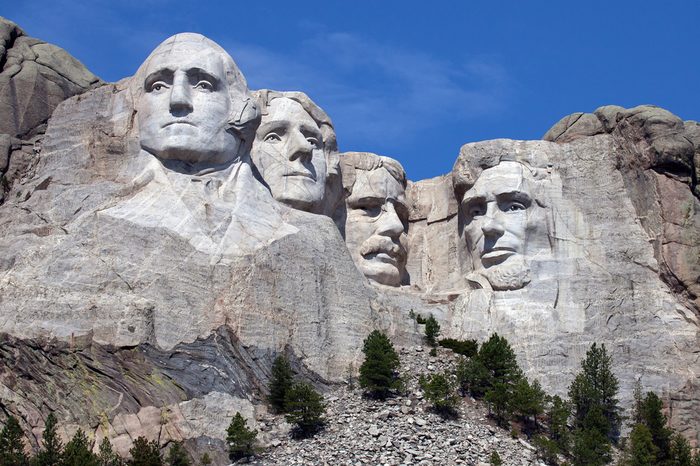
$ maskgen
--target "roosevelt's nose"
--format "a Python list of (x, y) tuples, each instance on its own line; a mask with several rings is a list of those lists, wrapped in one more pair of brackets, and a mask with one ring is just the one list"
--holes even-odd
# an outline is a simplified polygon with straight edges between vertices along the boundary
[(176, 74), (173, 79), (173, 83), (170, 94), (170, 108), (171, 112), (191, 112), (193, 109), (191, 91), (188, 79), (185, 75)]
[(392, 201), (388, 201), (384, 206), (377, 223), (377, 233), (381, 235), (397, 238), (403, 233), (404, 227)]
[(292, 131), (289, 136), (287, 150), (288, 157), (291, 162), (300, 158), (308, 158), (312, 155), (313, 147), (312, 145), (302, 133), (298, 131)]

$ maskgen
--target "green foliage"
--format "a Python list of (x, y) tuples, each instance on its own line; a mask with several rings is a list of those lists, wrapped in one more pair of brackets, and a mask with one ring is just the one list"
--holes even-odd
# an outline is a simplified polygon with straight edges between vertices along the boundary
[(420, 386), (424, 393), (425, 398), (432, 403), (433, 410), (444, 416), (453, 416), (455, 413), (455, 407), (458, 401), (453, 384), (451, 382), (448, 374), (433, 374), (428, 377), (421, 375), (419, 382)]
[(204, 453), (200, 459), (200, 463), (202, 466), (206, 466), (212, 464), (212, 461), (208, 453)]
[(616, 439), (619, 434), (619, 429), (621, 421), (617, 397), (619, 383), (612, 371), (612, 357), (608, 355), (604, 344), (600, 346), (593, 342), (582, 363), (582, 371), (574, 379), (569, 389), (569, 395), (574, 411), (574, 419), (576, 428), (581, 429), (586, 423), (590, 424), (589, 413), (597, 410), (604, 420), (598, 423), (597, 427), (604, 436), (611, 440)]
[(557, 442), (543, 435), (539, 435), (533, 439), (533, 443), (537, 451), (537, 456), (547, 464), (552, 465), (558, 465), (558, 456), (561, 452)]
[(476, 340), (459, 340), (450, 338), (439, 340), (439, 345), (443, 347), (451, 350), (455, 353), (468, 357), (473, 357), (477, 353), (478, 349), (478, 344)]
[(289, 362), (285, 356), (281, 355), (275, 359), (272, 366), (270, 383), (268, 388), (270, 393), (268, 400), (276, 412), (283, 413), (285, 408), (285, 397), (287, 392), (293, 384), (293, 373)]
[(425, 321), (425, 337), (428, 344), (433, 347), (437, 346), (437, 338), (440, 333), (440, 325), (431, 313)]
[(24, 450), (23, 433), (18, 421), (15, 417), (9, 416), (0, 434), (0, 466), (24, 466), (28, 464), (29, 459)]
[(482, 398), (490, 387), (490, 375), (488, 371), (478, 358), (475, 357), (470, 359), (465, 358), (461, 358), (458, 362), (456, 370), (457, 382), (462, 393), (464, 394), (468, 392), (477, 398)]
[(549, 405), (546, 414), (546, 423), (550, 439), (556, 443), (562, 453), (568, 453), (571, 443), (571, 435), (567, 426), (567, 422), (571, 414), (571, 405), (567, 402), (556, 396), (549, 398)]
[(127, 462), (127, 466), (163, 466), (163, 462), (158, 444), (155, 440), (148, 442), (145, 437), (140, 436), (135, 440), (133, 445), (129, 452), (131, 457)]
[(429, 352), (429, 356), (434, 357), (438, 356), (437, 355), (437, 350), (434, 346)]
[(248, 429), (246, 420), (238, 411), (232, 419), (227, 429), (227, 441), (230, 460), (234, 460), (253, 455), (254, 453), (254, 446), (257, 435), (257, 430)]
[(287, 393), (285, 403), (285, 407), (286, 413), (285, 417), (288, 422), (296, 426), (296, 435), (302, 437), (308, 436), (319, 430), (323, 425), (324, 421), (323, 416), (325, 412), (325, 406), (323, 402), (323, 398), (310, 384), (303, 382), (294, 383)]
[(574, 431), (573, 437), (572, 462), (573, 466), (602, 466), (606, 464), (610, 461), (611, 446), (609, 440), (598, 429), (592, 428), (581, 428)]
[(169, 450), (168, 455), (166, 459), (166, 464), (170, 466), (191, 466), (191, 462), (189, 456), (187, 452), (184, 448), (181, 442), (174, 442), (171, 446)]
[(99, 452), (97, 456), (98, 460), (98, 464), (101, 466), (123, 466), (123, 461), (113, 450), (112, 446), (107, 437), (104, 437), (99, 447)]
[(531, 384), (524, 376), (514, 383), (511, 403), (513, 412), (518, 416), (526, 423), (531, 420), (536, 429), (536, 417), (544, 413), (544, 407), (546, 395), (539, 382), (535, 379)]
[(485, 400), (488, 404), (490, 412), (500, 426), (505, 427), (512, 414), (511, 395), (512, 395), (508, 385), (497, 381), (486, 393)]
[(63, 466), (99, 466), (99, 461), (97, 456), (93, 453), (92, 454), (90, 443), (85, 433), (80, 429), (78, 429), (70, 441), (66, 445), (63, 452), (63, 460), (61, 464)]
[(420, 315), (416, 315), (415, 318), (417, 323), (420, 324), (426, 324), (427, 320), (423, 317)]
[(477, 357), (487, 370), (489, 375), (488, 383), (492, 386), (497, 382), (508, 384), (512, 384), (522, 377), (522, 373), (519, 367), (514, 353), (507, 340), (495, 333), (480, 347)]
[(498, 452), (494, 450), (491, 454), (490, 457), (489, 462), (491, 466), (501, 466), (503, 463)]
[(399, 357), (394, 348), (391, 342), (385, 334), (379, 331), (375, 330), (364, 340), (363, 351), (365, 359), (359, 370), (360, 374), (359, 379), (360, 386), (365, 389), (368, 395), (381, 399), (385, 399), (393, 390), (399, 389), (401, 385), (398, 372), (400, 365)]
[(62, 460), (62, 444), (59, 439), (56, 431), (57, 423), (56, 416), (51, 412), (47, 417), (44, 431), (42, 435), (42, 447), (33, 460), (33, 464), (37, 466), (55, 466), (60, 464)]
[[(687, 439), (677, 432), (671, 436), (670, 456), (670, 460), (668, 464), (671, 466), (693, 466), (692, 453), (691, 447)], [(698, 458), (700, 461), (700, 453)]]
[(656, 460), (658, 449), (654, 444), (650, 430), (643, 424), (637, 424), (633, 429), (630, 435), (629, 456), (627, 464), (630, 466), (653, 466), (659, 464)]
[(654, 392), (647, 392), (639, 407), (639, 416), (642, 424), (646, 426), (652, 438), (653, 443), (657, 450), (656, 461), (660, 464), (666, 462), (670, 457), (671, 442), (672, 430), (666, 427), (667, 423), (667, 417), (662, 413), (663, 404), (660, 398)]

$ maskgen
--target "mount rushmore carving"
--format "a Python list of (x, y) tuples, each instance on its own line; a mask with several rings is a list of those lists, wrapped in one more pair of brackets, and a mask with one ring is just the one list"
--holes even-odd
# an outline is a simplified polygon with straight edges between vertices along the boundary
[[(22, 417), (28, 430), (39, 429), (48, 409), (58, 411), (63, 420), (112, 439), (121, 450), (161, 421), (154, 413), (169, 411), (170, 438), (197, 441), (216, 430), (190, 415), (194, 403), (220, 425), (235, 410), (255, 415), (274, 355), (285, 351), (298, 368), (326, 383), (344, 380), (359, 367), (361, 342), (376, 327), (388, 332), (399, 346), (415, 343), (420, 337), (408, 313), (434, 314), (448, 337), (484, 339), (495, 330), (511, 341), (528, 376), (537, 377), (550, 392), (563, 393), (591, 342), (606, 343), (614, 356), (623, 402), (629, 403), (635, 381), (661, 394), (674, 425), (697, 441), (700, 406), (699, 336), (700, 210), (697, 181), (700, 168), (700, 128), (654, 107), (604, 107), (591, 114), (575, 114), (556, 124), (541, 141), (498, 140), (464, 144), (451, 174), (412, 183), (396, 159), (365, 152), (340, 152), (331, 118), (303, 92), (251, 90), (229, 53), (201, 34), (177, 34), (158, 46), (131, 78), (94, 88), (59, 104), (30, 159), (8, 149), (4, 202), (0, 207), (0, 327), (7, 345), (32, 355), (51, 345), (56, 352), (83, 361), (93, 404), (82, 403), (85, 393), (65, 386), (51, 394), (41, 387), (40, 377), (16, 379), (9, 374), (45, 370), (29, 362), (20, 369), (5, 361), (0, 383), (4, 407)], [(126, 364), (137, 374), (157, 374), (168, 382), (157, 386), (146, 376), (119, 378)], [(73, 373), (55, 359), (51, 363), (58, 380), (70, 380)]]

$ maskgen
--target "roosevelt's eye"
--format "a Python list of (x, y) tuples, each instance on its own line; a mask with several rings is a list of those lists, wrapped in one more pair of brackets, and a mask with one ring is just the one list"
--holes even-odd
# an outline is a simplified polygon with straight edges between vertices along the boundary
[(212, 91), (214, 87), (213, 84), (208, 81), (204, 80), (201, 80), (194, 86), (196, 90), (197, 89), (204, 91)]
[(161, 81), (157, 81), (150, 85), (149, 92), (158, 92), (168, 88), (167, 84), (165, 82)]
[(281, 141), (281, 137), (277, 134), (273, 132), (274, 133), (269, 133), (264, 137), (264, 141), (267, 142), (279, 142)]

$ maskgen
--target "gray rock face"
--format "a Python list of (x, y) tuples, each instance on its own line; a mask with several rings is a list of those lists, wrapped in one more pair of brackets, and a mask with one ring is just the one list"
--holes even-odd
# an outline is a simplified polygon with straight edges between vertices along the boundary
[(84, 92), (103, 84), (100, 80), (86, 69), (83, 65), (61, 48), (27, 36), (16, 24), (0, 17), (0, 176), (3, 181), (0, 191), (0, 204), (4, 199), (4, 194), (15, 179), (23, 173), (27, 166), (33, 162), (34, 154), (33, 146), (45, 129), (45, 124), (57, 105), (67, 98)]
[[(368, 153), (337, 153), (330, 119), (302, 93), (249, 92), (245, 79), (228, 53), (202, 35), (180, 34), (161, 44), (132, 78), (102, 87), (71, 60), (40, 58), (43, 48), (10, 25), (3, 29), (6, 59), (0, 77), (5, 77), (12, 55), (14, 66), (52, 70), (65, 78), (63, 97), (97, 87), (61, 102), (49, 99), (40, 122), (21, 110), (35, 105), (18, 97), (7, 107), (15, 123), (0, 136), (0, 165), (10, 176), (0, 216), (0, 397), (5, 411), (19, 416), (34, 446), (48, 411), (56, 411), (67, 436), (80, 425), (98, 439), (107, 435), (124, 454), (139, 434), (158, 441), (183, 440), (194, 451), (209, 443), (223, 452), (225, 428), (234, 412), (241, 411), (251, 421), (268, 419), (263, 402), (272, 359), (287, 353), (298, 373), (324, 389), (357, 373), (363, 339), (375, 328), (386, 330), (398, 347), (418, 344), (422, 330), (408, 313), (436, 316), (446, 337), (486, 339), (493, 331), (508, 337), (526, 371), (551, 392), (564, 394), (591, 342), (605, 343), (614, 357), (623, 403), (629, 403), (635, 380), (663, 397), (675, 426), (697, 442), (700, 422), (699, 301), (700, 225), (698, 191), (700, 127), (654, 107), (604, 107), (591, 114), (574, 114), (555, 125), (541, 141), (494, 140), (464, 145), (449, 175), (408, 183), (398, 161)], [(370, 435), (389, 443), (377, 426)], [(45, 133), (37, 126), (52, 114)], [(286, 179), (289, 174), (306, 178), (298, 183)], [(277, 141), (286, 147), (272, 154)]]

